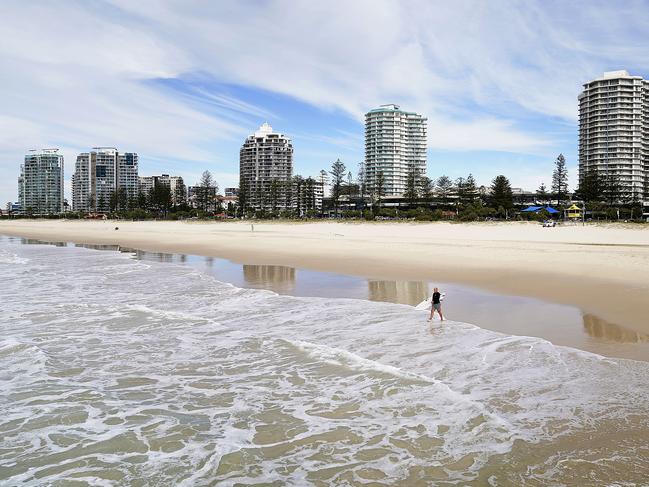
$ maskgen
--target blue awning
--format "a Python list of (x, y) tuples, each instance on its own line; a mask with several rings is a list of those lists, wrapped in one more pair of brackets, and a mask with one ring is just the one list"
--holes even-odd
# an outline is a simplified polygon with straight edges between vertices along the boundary
[(520, 211), (523, 212), (537, 212), (544, 209), (545, 210), (549, 213), (551, 214), (555, 214), (560, 213), (559, 211), (549, 206), (544, 207), (540, 206), (529, 206), (529, 207), (522, 210)]

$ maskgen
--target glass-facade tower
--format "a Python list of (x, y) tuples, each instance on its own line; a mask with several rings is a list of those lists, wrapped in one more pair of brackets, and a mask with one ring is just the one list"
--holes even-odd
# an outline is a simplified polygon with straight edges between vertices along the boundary
[(25, 214), (32, 215), (44, 215), (60, 213), (63, 211), (64, 188), (64, 157), (58, 153), (58, 149), (44, 149), (39, 151), (34, 150), (25, 156), (23, 165), (21, 167), (21, 175), (18, 180), (19, 186), (18, 191), (19, 201)]

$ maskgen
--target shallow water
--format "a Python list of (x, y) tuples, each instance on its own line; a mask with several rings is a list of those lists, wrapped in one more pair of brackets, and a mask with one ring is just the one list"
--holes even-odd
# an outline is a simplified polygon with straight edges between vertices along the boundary
[(429, 328), (412, 306), (354, 299), (298, 297), (229, 285), (192, 266), (133, 259), (131, 255), (73, 247), (27, 246), (4, 238), (0, 243), (0, 277), (3, 281), (0, 355), (0, 483), (11, 485), (542, 485), (643, 485), (648, 477), (649, 363), (614, 359), (554, 345), (542, 339), (506, 335), (455, 321)]
[[(277, 293), (305, 297), (354, 298), (416, 306), (431, 295), (433, 287), (439, 286), (446, 295), (443, 308), (446, 316), (456, 321), (478, 324), (482, 328), (513, 335), (535, 336), (546, 339), (555, 344), (567, 346), (607, 356), (649, 361), (649, 335), (607, 321), (573, 306), (559, 304), (528, 297), (499, 294), (482, 289), (456, 283), (382, 280), (274, 265), (238, 264), (225, 259), (192, 255), (151, 252), (124, 248), (113, 245), (78, 245), (89, 248), (133, 253), (137, 259), (148, 261), (186, 264), (213, 276), (219, 281), (231, 283), (239, 287), (271, 290)], [(27, 243), (41, 243), (37, 241), (22, 239)], [(73, 244), (57, 243), (62, 246)]]

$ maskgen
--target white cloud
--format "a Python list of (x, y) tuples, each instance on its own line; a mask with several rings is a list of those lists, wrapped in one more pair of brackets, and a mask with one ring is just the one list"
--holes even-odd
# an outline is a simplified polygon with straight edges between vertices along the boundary
[[(317, 2), (287, 0), (213, 2), (166, 0), (94, 2), (5, 0), (0, 6), (0, 73), (0, 155), (3, 174), (15, 174), (23, 152), (32, 147), (58, 145), (71, 148), (65, 159), (69, 176), (76, 151), (102, 144), (134, 150), (155, 160), (211, 162), (237, 160), (237, 155), (213, 154), (219, 140), (239, 140), (250, 132), (249, 119), (276, 116), (254, 103), (200, 88), (183, 96), (146, 81), (156, 78), (175, 78), (202, 73), (219, 82), (253, 87), (284, 94), (328, 110), (341, 110), (360, 120), (367, 109), (391, 101), (429, 116), (430, 147), (440, 149), (513, 151), (531, 153), (549, 150), (555, 141), (522, 122), (531, 117), (553, 117), (573, 125), (576, 118), (576, 97), (582, 83), (608, 69), (647, 65), (649, 51), (644, 33), (649, 13), (644, 2), (522, 2), (364, 0)], [(13, 175), (0, 183), (0, 197), (15, 199)], [(332, 138), (331, 143), (348, 146), (354, 137)], [(216, 169), (231, 176), (231, 166)]]

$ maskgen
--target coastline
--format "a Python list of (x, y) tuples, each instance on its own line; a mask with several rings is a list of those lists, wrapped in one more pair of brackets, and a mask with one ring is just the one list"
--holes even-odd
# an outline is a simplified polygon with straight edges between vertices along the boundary
[(532, 223), (451, 224), (447, 223), (349, 223), (327, 222), (304, 223), (252, 222), (156, 222), (18, 220), (0, 222), (0, 234), (51, 241), (69, 241), (86, 244), (118, 245), (156, 252), (182, 253), (225, 258), (238, 263), (283, 265), (378, 279), (406, 279), (449, 282), (474, 286), (498, 293), (532, 297), (555, 303), (574, 306), (614, 323), (642, 333), (649, 333), (649, 324), (644, 309), (649, 293), (649, 229), (618, 226), (569, 226), (547, 229)]

